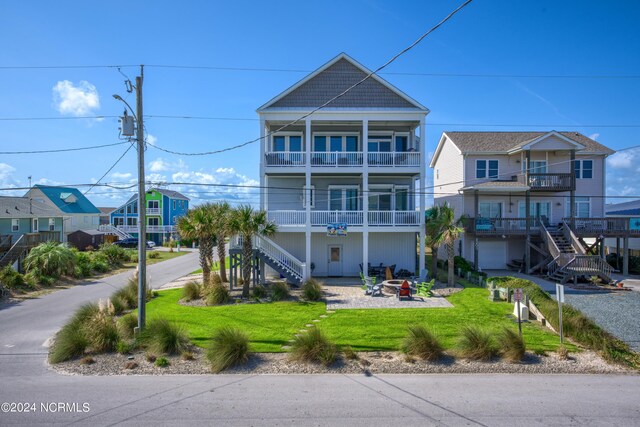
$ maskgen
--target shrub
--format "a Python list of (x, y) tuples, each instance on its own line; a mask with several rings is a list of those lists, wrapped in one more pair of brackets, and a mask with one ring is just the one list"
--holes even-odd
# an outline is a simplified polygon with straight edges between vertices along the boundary
[(211, 272), (210, 274), (209, 281), (209, 285), (218, 285), (222, 284), (222, 281), (220, 275), (216, 272)]
[(151, 252), (148, 252), (148, 255), (147, 255), (149, 259), (159, 259), (160, 257), (160, 253), (155, 251)]
[(82, 356), (89, 344), (88, 341), (79, 325), (74, 322), (70, 322), (65, 325), (57, 334), (53, 345), (51, 349), (49, 360), (54, 364), (62, 362), (78, 356)]
[(290, 291), (289, 287), (286, 282), (275, 282), (271, 288), (271, 301), (280, 301), (288, 299), (290, 295)]
[(119, 246), (109, 243), (105, 243), (100, 246), (98, 253), (104, 257), (109, 265), (113, 267), (117, 267), (121, 265), (125, 262), (129, 261), (130, 257), (129, 253), (123, 248)]
[(192, 352), (190, 351), (185, 351), (181, 353), (181, 358), (186, 361), (194, 360), (195, 358)]
[(14, 289), (23, 287), (28, 283), (26, 283), (24, 275), (16, 271), (9, 265), (0, 270), (0, 281), (9, 289)]
[(159, 357), (155, 360), (154, 364), (155, 366), (160, 367), (165, 367), (169, 366), (170, 363), (166, 357)]
[(88, 365), (93, 364), (95, 363), (95, 359), (93, 357), (89, 356), (84, 356), (86, 357), (81, 358), (79, 363), (83, 365)]
[(245, 363), (248, 359), (249, 345), (249, 339), (245, 333), (237, 329), (230, 327), (224, 327), (215, 333), (212, 339), (211, 345), (207, 351), (206, 356), (211, 365), (212, 371), (217, 373), (234, 365)]
[(118, 297), (119, 298), (111, 298), (110, 301), (111, 306), (112, 304), (113, 310), (113, 314), (116, 315), (120, 315), (129, 308), (127, 304), (123, 299)]
[(299, 362), (316, 363), (320, 363), (327, 366), (334, 362), (338, 354), (337, 348), (317, 327), (309, 328), (307, 333), (302, 333), (295, 337), (291, 345), (289, 356), (291, 360)]
[(227, 303), (229, 300), (229, 290), (224, 285), (220, 284), (216, 284), (207, 289), (206, 300), (206, 305), (219, 305)]
[(517, 332), (514, 331), (505, 327), (498, 336), (498, 343), (502, 357), (506, 360), (513, 363), (520, 362), (524, 357), (526, 349), (524, 341)]
[(302, 294), (304, 299), (308, 301), (319, 301), (322, 297), (323, 294), (322, 287), (316, 280), (311, 278), (305, 281), (302, 287)]
[(259, 284), (254, 287), (252, 292), (253, 298), (257, 299), (261, 299), (266, 298), (268, 293), (266, 288), (262, 285)]
[(49, 276), (57, 278), (63, 275), (70, 275), (74, 273), (76, 261), (76, 258), (72, 250), (65, 244), (61, 244), (56, 242), (50, 241), (41, 244), (31, 249), (24, 262), (25, 270), (28, 272), (32, 271), (39, 276)]
[(94, 351), (101, 352), (106, 352), (115, 350), (119, 340), (118, 330), (113, 317), (104, 311), (100, 311), (83, 324), (82, 327), (84, 334), (87, 339), (90, 346)]
[(567, 348), (563, 345), (559, 345), (561, 346), (557, 347), (556, 352), (557, 355), (560, 360), (568, 360), (569, 356), (569, 352)]
[(104, 273), (109, 271), (109, 266), (107, 262), (103, 260), (99, 259), (93, 259), (91, 262), (90, 266), (91, 270), (92, 270), (99, 273)]
[[(122, 300), (122, 304), (126, 306), (126, 309), (134, 309), (138, 307), (138, 280), (137, 275), (134, 275), (128, 279), (127, 285), (117, 290), (112, 293), (111, 298), (112, 301), (118, 299)], [(147, 285), (146, 294), (146, 299), (147, 301), (151, 299), (152, 293), (151, 289)]]
[(410, 325), (408, 329), (407, 335), (405, 336), (401, 345), (402, 352), (409, 356), (421, 357), (423, 360), (434, 361), (440, 358), (443, 353), (442, 347), (433, 333), (423, 326), (417, 325)]
[(474, 326), (466, 326), (461, 330), (462, 334), (458, 343), (461, 356), (471, 360), (478, 360), (489, 361), (496, 353), (496, 349), (490, 334)]
[(184, 284), (182, 296), (184, 300), (188, 302), (194, 300), (201, 299), (201, 288), (199, 283), (195, 281), (191, 281)]
[(351, 346), (344, 346), (346, 347), (342, 348), (342, 352), (344, 356), (345, 359), (350, 360), (358, 360), (358, 354), (353, 350)]
[(125, 341), (119, 341), (116, 346), (116, 351), (121, 354), (128, 354), (132, 352), (133, 346), (129, 343)]
[(151, 321), (149, 323), (141, 334), (141, 343), (154, 353), (171, 354), (179, 354), (188, 349), (189, 341), (187, 334), (182, 327), (165, 319), (158, 318)]
[(117, 321), (117, 325), (119, 333), (121, 337), (126, 339), (130, 339), (134, 337), (134, 330), (138, 325), (137, 314), (132, 312), (121, 317)]

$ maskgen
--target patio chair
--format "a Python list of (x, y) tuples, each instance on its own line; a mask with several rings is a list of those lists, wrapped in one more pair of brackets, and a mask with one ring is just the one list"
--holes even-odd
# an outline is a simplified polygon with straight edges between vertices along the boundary
[(363, 282), (363, 286), (362, 287), (365, 291), (365, 295), (378, 296), (382, 296), (382, 284), (376, 284), (376, 277), (370, 277), (364, 276), (361, 272), (361, 278)]
[(403, 297), (410, 299), (408, 300), (412, 300), (412, 290), (410, 285), (408, 281), (406, 279), (398, 289), (397, 287), (396, 295), (399, 300)]
[(433, 279), (429, 282), (422, 282), (418, 284), (416, 284), (416, 295), (425, 297), (429, 297), (433, 296), (431, 290), (435, 283), (435, 279)]

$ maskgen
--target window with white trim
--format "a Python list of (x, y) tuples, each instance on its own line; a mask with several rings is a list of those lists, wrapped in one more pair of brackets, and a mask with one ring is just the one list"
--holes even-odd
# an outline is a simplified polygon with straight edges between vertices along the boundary
[(479, 202), (478, 206), (479, 210), (478, 213), (480, 217), (487, 218), (502, 218), (502, 202)]
[(20, 227), (19, 226), (19, 219), (12, 219), (12, 232), (16, 232), (19, 231)]
[(492, 179), (497, 179), (499, 174), (499, 164), (498, 160), (476, 160), (476, 178), (479, 179), (489, 178)]
[(273, 135), (272, 140), (272, 152), (302, 152), (302, 134), (297, 134), (279, 134)]
[(358, 139), (359, 138), (357, 134), (341, 134), (319, 133), (314, 133), (313, 140), (313, 152), (357, 152), (359, 148)]
[[(309, 191), (310, 195), (310, 207), (313, 208), (315, 207), (315, 186), (313, 185), (312, 184)], [(305, 185), (303, 188), (302, 199), (302, 203), (304, 208), (306, 208), (306, 200), (307, 188)]]
[(359, 207), (359, 190), (358, 186), (329, 186), (329, 210), (334, 211), (357, 211)]
[(177, 201), (175, 200), (173, 200), (173, 210), (176, 210), (177, 206)]
[(392, 135), (369, 135), (368, 142), (368, 152), (391, 152), (392, 144)]
[(98, 216), (94, 216), (93, 218), (92, 216), (92, 224), (95, 225), (99, 225), (99, 218)]
[(530, 173), (543, 173), (541, 174), (547, 173), (547, 162), (545, 161), (537, 160), (533, 160), (531, 161), (530, 162)]
[(159, 218), (155, 217), (151, 217), (153, 218), (148, 218), (148, 225), (151, 226), (159, 226)]
[(574, 170), (576, 179), (593, 179), (593, 160), (574, 160)]
[[(575, 196), (575, 218), (590, 218), (590, 197), (582, 196)], [(565, 217), (571, 217), (570, 206), (571, 204), (568, 196), (565, 201)]]
[(54, 231), (55, 229), (55, 218), (49, 218), (48, 221), (48, 225), (49, 231)]

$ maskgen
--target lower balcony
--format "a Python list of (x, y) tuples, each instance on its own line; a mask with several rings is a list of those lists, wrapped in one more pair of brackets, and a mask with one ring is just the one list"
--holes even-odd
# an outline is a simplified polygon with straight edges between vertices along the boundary
[[(167, 225), (157, 226), (159, 225), (146, 225), (146, 233), (174, 233), (177, 231), (175, 226)], [(133, 233), (138, 233), (139, 230), (137, 225), (135, 226), (126, 226), (120, 225), (116, 227), (116, 228), (130, 234)]]
[(464, 227), (466, 233), (478, 236), (525, 236), (527, 233), (527, 221), (529, 224), (529, 233), (538, 233), (539, 218), (487, 218), (479, 217), (477, 218), (467, 218), (464, 222)]
[[(369, 211), (367, 217), (369, 227), (384, 226), (420, 226), (420, 215), (418, 211)], [(311, 210), (310, 217), (311, 226), (316, 227), (325, 227), (331, 223), (345, 223), (349, 226), (364, 226), (364, 211), (327, 211)], [(273, 210), (268, 212), (268, 216), (269, 220), (274, 222), (280, 227), (304, 227), (306, 224), (307, 212), (298, 210)]]

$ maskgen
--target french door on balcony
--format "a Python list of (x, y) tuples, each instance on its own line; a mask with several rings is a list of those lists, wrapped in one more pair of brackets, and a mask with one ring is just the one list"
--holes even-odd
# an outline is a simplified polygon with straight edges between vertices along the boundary
[(525, 215), (526, 209), (524, 201), (519, 201), (519, 217), (524, 218), (528, 217), (535, 218), (535, 222), (531, 226), (536, 227), (540, 219), (546, 226), (552, 222), (551, 211), (551, 203), (543, 201), (531, 201), (529, 215)]

